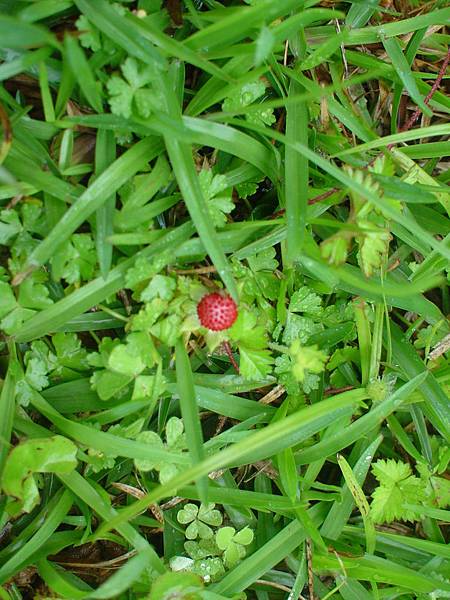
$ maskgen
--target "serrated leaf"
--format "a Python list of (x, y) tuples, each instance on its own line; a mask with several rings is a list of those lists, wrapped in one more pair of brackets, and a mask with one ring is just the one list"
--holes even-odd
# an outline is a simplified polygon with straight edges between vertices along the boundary
[(12, 240), (22, 229), (19, 217), (16, 211), (11, 209), (5, 209), (0, 212), (0, 245), (8, 245), (8, 242)]
[(141, 373), (145, 368), (145, 364), (139, 354), (133, 351), (135, 350), (128, 345), (122, 344), (114, 348), (109, 358), (108, 366), (113, 372), (130, 377), (135, 377)]
[(270, 271), (272, 274), (278, 267), (278, 261), (275, 259), (276, 253), (275, 249), (272, 247), (258, 253), (253, 256), (248, 257), (247, 261), (252, 271), (256, 272), (261, 271)]
[(338, 233), (323, 241), (320, 246), (322, 258), (332, 265), (338, 266), (346, 262), (350, 248), (351, 240), (351, 236)]
[(158, 297), (164, 300), (172, 300), (176, 287), (176, 283), (173, 278), (157, 274), (151, 280), (145, 289), (141, 292), (140, 297), (141, 301), (146, 302)]
[(307, 372), (314, 373), (321, 373), (325, 368), (325, 364), (328, 358), (326, 353), (318, 349), (317, 345), (309, 346), (302, 346), (300, 342), (297, 340), (294, 341), (289, 350), (292, 360), (292, 372), (295, 378), (300, 382), (304, 382)]
[(72, 284), (78, 283), (82, 280), (88, 280), (93, 277), (97, 260), (94, 242), (90, 234), (73, 234), (69, 240), (60, 246), (56, 255), (51, 258), (50, 263), (52, 267), (52, 275), (54, 280), (58, 281), (64, 279), (67, 283)]
[(127, 343), (115, 346), (109, 356), (108, 363), (108, 368), (117, 373), (128, 376), (135, 377), (139, 375), (145, 368), (153, 366), (154, 362), (154, 355), (151, 340), (146, 332), (132, 332), (127, 337)]
[(241, 375), (246, 378), (255, 380), (262, 379), (272, 371), (273, 358), (269, 350), (253, 350), (241, 345), (239, 349), (240, 357), (240, 362), (239, 366)]
[(246, 310), (241, 310), (238, 315), (238, 317), (229, 331), (230, 338), (241, 346), (254, 350), (261, 350), (267, 348), (267, 337), (264, 328), (257, 324), (257, 320), (255, 315), (253, 312)]
[(46, 280), (46, 275), (39, 272), (35, 272), (23, 282), (20, 284), (19, 289), (18, 302), (22, 307), (32, 309), (44, 309), (53, 304), (53, 300), (50, 298), (49, 289), (41, 282)]
[(81, 346), (81, 341), (75, 333), (65, 333), (61, 332), (52, 336), (52, 342), (55, 348), (56, 354), (59, 364), (72, 369), (79, 370), (84, 370), (88, 367), (87, 352), (85, 348)]
[(417, 520), (417, 514), (413, 511), (409, 510), (404, 507), (405, 504), (418, 504), (422, 501), (426, 501), (425, 487), (422, 481), (418, 478), (412, 475), (411, 469), (408, 464), (392, 459), (386, 460), (379, 460), (373, 464), (372, 469), (373, 473), (380, 483), (379, 487), (372, 493), (371, 513), (375, 523), (389, 523), (395, 520), (401, 520), (412, 521)]
[(373, 273), (381, 267), (384, 259), (386, 259), (390, 242), (392, 237), (388, 230), (380, 229), (367, 229), (364, 230), (364, 235), (356, 238), (359, 246), (358, 261), (366, 277), (370, 277)]
[(373, 463), (372, 468), (372, 472), (379, 482), (387, 484), (400, 482), (401, 481), (412, 475), (411, 468), (409, 464), (397, 461), (393, 459), (380, 459)]
[(302, 312), (314, 315), (319, 315), (323, 310), (321, 297), (312, 291), (307, 286), (303, 286), (292, 295), (289, 306), (289, 310), (293, 312)]

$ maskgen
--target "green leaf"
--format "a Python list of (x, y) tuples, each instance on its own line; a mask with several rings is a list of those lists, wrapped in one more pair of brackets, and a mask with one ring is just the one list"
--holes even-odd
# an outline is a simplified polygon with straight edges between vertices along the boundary
[(37, 485), (33, 473), (69, 473), (73, 471), (77, 464), (76, 456), (77, 448), (75, 444), (67, 438), (58, 435), (48, 438), (27, 440), (14, 448), (8, 456), (5, 466), (2, 479), (2, 486), (6, 494), (19, 500), (21, 510), (29, 512), (39, 503), (39, 494)]
[[(358, 259), (361, 267), (366, 277), (370, 277), (374, 272), (381, 268), (383, 262), (387, 257), (389, 245), (392, 237), (388, 230), (384, 229), (370, 229), (370, 223), (368, 223), (363, 236), (357, 236), (357, 240), (359, 245), (359, 250)], [(358, 221), (359, 226), (362, 226), (362, 222)]]
[(73, 369), (82, 371), (88, 369), (87, 353), (86, 349), (82, 347), (81, 340), (73, 333), (56, 333), (52, 338), (52, 342), (55, 348), (57, 358), (60, 365)]
[(141, 292), (140, 297), (141, 301), (148, 302), (154, 298), (158, 297), (164, 300), (172, 300), (176, 287), (176, 282), (173, 278), (157, 274), (151, 279), (151, 280), (145, 289)]
[(258, 66), (264, 62), (270, 55), (275, 44), (276, 40), (271, 30), (267, 27), (263, 27), (260, 32), (256, 40), (255, 57), (255, 65)]
[(240, 354), (240, 362), (239, 366), (241, 375), (246, 378), (255, 380), (262, 379), (268, 375), (272, 371), (272, 367), (274, 360), (269, 350), (254, 350), (241, 345), (239, 350)]
[(152, 345), (148, 334), (141, 332), (135, 332), (128, 335), (126, 344), (120, 344), (113, 349), (108, 360), (108, 367), (115, 372), (123, 375), (135, 377), (141, 373), (145, 368), (153, 366), (154, 362), (154, 357), (152, 351)]
[[(243, 107), (248, 106), (252, 104), (265, 93), (265, 84), (261, 81), (244, 84), (241, 89), (231, 97), (228, 97), (223, 103), (222, 108), (224, 112), (231, 112), (238, 111)], [(271, 125), (277, 120), (272, 109), (267, 109), (261, 108), (260, 110), (245, 114), (245, 118), (250, 122), (263, 125)]]
[(314, 373), (321, 373), (325, 368), (325, 363), (328, 358), (327, 354), (318, 349), (316, 345), (304, 347), (297, 339), (293, 343), (289, 349), (290, 354), (292, 358), (292, 371), (294, 376), (299, 382), (303, 382), (307, 371)]
[(181, 450), (185, 448), (186, 442), (185, 436), (183, 432), (185, 427), (183, 420), (177, 417), (171, 417), (167, 422), (165, 430), (166, 438), (168, 447), (172, 449), (179, 449)]
[[(143, 431), (136, 436), (136, 441), (145, 443), (152, 447), (162, 450), (164, 446), (162, 441), (156, 433), (152, 431)], [(155, 461), (143, 459), (134, 459), (134, 462), (137, 469), (145, 472), (157, 469), (160, 465), (159, 461)]]
[(421, 109), (423, 113), (429, 117), (433, 114), (430, 108), (425, 104), (424, 100), (419, 91), (416, 82), (409, 65), (402, 51), (399, 41), (395, 38), (387, 38), (381, 35), (381, 40), (390, 59), (397, 73), (411, 98)]
[(114, 75), (108, 80), (107, 87), (109, 96), (109, 101), (112, 113), (127, 118), (131, 118), (133, 106), (135, 107), (138, 115), (142, 117), (147, 118), (158, 104), (156, 91), (142, 88), (149, 85), (158, 75), (158, 69), (154, 68), (147, 64), (139, 64), (135, 58), (129, 57), (125, 61), (121, 66), (122, 73), (124, 78)]
[(51, 258), (50, 263), (52, 267), (52, 273), (53, 279), (57, 281), (64, 279), (68, 284), (73, 284), (93, 278), (96, 262), (95, 246), (90, 234), (74, 234), (71, 238), (60, 247), (56, 255)]
[(216, 543), (220, 550), (225, 550), (232, 541), (236, 532), (236, 530), (232, 527), (227, 526), (219, 529), (216, 535)]
[(100, 83), (95, 78), (84, 52), (80, 47), (76, 38), (67, 34), (64, 41), (65, 47), (66, 58), (73, 75), (77, 81), (79, 86), (85, 97), (96, 112), (102, 113), (102, 104)]
[(292, 312), (298, 312), (307, 313), (311, 315), (320, 315), (323, 311), (322, 304), (322, 300), (320, 296), (312, 291), (309, 287), (303, 286), (292, 294), (289, 306), (289, 310)]
[(252, 543), (254, 536), (253, 532), (249, 527), (245, 527), (245, 528), (236, 533), (233, 539), (236, 543), (243, 545), (248, 545)]
[(44, 283), (47, 279), (46, 274), (40, 271), (36, 271), (26, 280), (20, 284), (19, 289), (18, 302), (22, 307), (32, 309), (44, 309), (52, 305), (53, 301), (50, 297), (49, 290)]
[(257, 324), (257, 318), (254, 311), (246, 310), (240, 310), (235, 322), (229, 331), (231, 339), (237, 343), (241, 347), (245, 347), (252, 350), (262, 350), (267, 348), (267, 336), (263, 326)]
[(188, 524), (194, 521), (197, 517), (198, 511), (199, 509), (197, 505), (191, 503), (187, 503), (182, 510), (177, 511), (177, 519), (179, 523), (184, 524)]
[(81, 15), (75, 22), (78, 31), (80, 32), (79, 37), (80, 42), (82, 46), (90, 49), (95, 52), (101, 49), (101, 42), (100, 35), (98, 31), (89, 21), (84, 15)]
[(262, 251), (252, 256), (249, 256), (247, 260), (251, 270), (255, 272), (264, 271), (268, 271), (273, 272), (278, 266), (278, 261), (275, 259), (276, 253), (275, 249), (273, 247)]
[(234, 208), (234, 204), (231, 199), (231, 189), (227, 189), (227, 182), (225, 176), (221, 175), (213, 175), (211, 169), (202, 169), (199, 174), (199, 180), (206, 203), (213, 222), (214, 226), (220, 228), (226, 224), (227, 220), (227, 214), (231, 212)]
[(42, 46), (47, 44), (54, 45), (55, 41), (51, 33), (44, 27), (37, 25), (22, 22), (15, 17), (2, 14), (0, 17), (0, 35), (3, 47), (8, 48), (16, 49)]
[(167, 573), (158, 577), (152, 585), (149, 597), (149, 600), (171, 600), (175, 598), (178, 600), (202, 600), (201, 590), (203, 589), (203, 582), (201, 577), (193, 573), (179, 572)]
[(405, 503), (413, 504), (425, 498), (425, 491), (421, 480), (413, 475), (408, 464), (399, 462), (392, 459), (379, 460), (374, 463), (371, 470), (381, 485), (372, 493), (371, 514), (375, 523), (390, 523), (395, 520), (400, 520), (413, 521), (417, 518), (414, 512), (404, 508)]
[(105, 401), (110, 399), (117, 395), (126, 388), (133, 378), (133, 375), (126, 375), (114, 372), (104, 370), (95, 372), (91, 378), (92, 387), (97, 393), (100, 399)]
[(216, 504), (212, 503), (208, 503), (206, 506), (202, 503), (199, 508), (198, 517), (201, 521), (209, 525), (217, 527), (221, 525), (223, 519), (222, 515), (219, 511), (214, 509)]
[(0, 318), (2, 318), (9, 313), (15, 308), (17, 304), (16, 299), (10, 286), (6, 281), (0, 281)]

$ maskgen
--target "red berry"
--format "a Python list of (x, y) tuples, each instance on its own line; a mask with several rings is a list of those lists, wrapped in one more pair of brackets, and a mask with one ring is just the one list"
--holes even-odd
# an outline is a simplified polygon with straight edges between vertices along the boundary
[(237, 306), (233, 299), (229, 296), (214, 292), (206, 295), (202, 298), (197, 307), (197, 312), (201, 325), (212, 331), (219, 331), (227, 329), (233, 325), (237, 317)]

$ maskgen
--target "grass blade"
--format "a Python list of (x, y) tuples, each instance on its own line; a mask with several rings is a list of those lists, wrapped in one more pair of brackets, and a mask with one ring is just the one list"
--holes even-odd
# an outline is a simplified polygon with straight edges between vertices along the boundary
[[(286, 251), (286, 266), (290, 266), (297, 260), (302, 250), (305, 238), (309, 180), (308, 159), (299, 153), (293, 151), (291, 147), (286, 147), (285, 154), (285, 185), (287, 230)], [(294, 142), (299, 142), (308, 146), (308, 110), (305, 101), (297, 104), (291, 105), (287, 108), (286, 123), (286, 138)], [(290, 83), (289, 96), (301, 93), (304, 88), (294, 80)]]
[[(326, 538), (334, 540), (338, 539), (342, 532), (352, 512), (354, 505), (354, 498), (346, 482), (341, 490), (341, 496), (340, 500), (335, 502), (328, 514), (321, 528), (321, 534)], [(382, 436), (378, 436), (372, 443), (368, 444), (356, 462), (353, 468), (353, 475), (358, 485), (362, 486), (368, 473), (371, 462), (378, 448), (382, 441)]]
[[(184, 341), (181, 337), (176, 344), (176, 366), (177, 386), (180, 403), (181, 412), (185, 427), (187, 443), (191, 459), (193, 465), (199, 464), (204, 458), (203, 439), (194, 385), (189, 357), (184, 346)], [(197, 483), (201, 500), (206, 504), (207, 503), (208, 479), (202, 478)]]
[(445, 439), (450, 440), (450, 417), (448, 407), (448, 399), (447, 395), (437, 381), (432, 373), (428, 371), (412, 345), (406, 340), (400, 328), (391, 322), (390, 331), (393, 356), (393, 360), (398, 364), (407, 377), (416, 380), (421, 373), (424, 378), (419, 387), (424, 399), (422, 410), (431, 422), (441, 433)]
[(57, 493), (52, 499), (47, 507), (48, 511), (44, 521), (34, 535), (0, 567), (0, 584), (5, 583), (15, 572), (21, 568), (25, 568), (36, 556), (42, 546), (50, 537), (60, 524), (69, 511), (73, 503), (73, 495), (67, 490), (61, 493)]
[(412, 99), (421, 109), (425, 115), (430, 116), (432, 115), (432, 111), (425, 103), (419, 91), (409, 65), (402, 51), (399, 41), (395, 38), (386, 38), (382, 36), (381, 37), (384, 47), (398, 75), (402, 81), (406, 90)]
[(339, 466), (343, 474), (348, 487), (361, 514), (362, 515), (366, 537), (366, 552), (372, 555), (375, 551), (376, 541), (376, 536), (375, 527), (370, 514), (370, 509), (366, 497), (349, 464), (342, 455), (338, 455), (337, 458)]
[(70, 35), (66, 35), (64, 42), (66, 57), (73, 76), (77, 82), (84, 96), (95, 111), (101, 113), (103, 109), (101, 95), (98, 83), (96, 81), (94, 75), (82, 49), (80, 47), (76, 39)]
[(412, 392), (424, 382), (427, 376), (425, 373), (421, 373), (406, 383), (390, 397), (379, 404), (375, 405), (370, 411), (347, 427), (345, 431), (341, 431), (332, 436), (321, 441), (309, 448), (299, 451), (296, 457), (297, 464), (307, 464), (318, 459), (323, 456), (328, 456), (345, 448), (372, 430), (379, 427), (380, 423), (390, 414), (396, 410), (409, 396)]
[[(115, 194), (112, 194), (96, 212), (96, 241), (97, 255), (101, 274), (104, 279), (106, 278), (112, 263), (113, 246), (106, 239), (113, 234), (113, 222), (115, 206)], [(96, 167), (95, 171), (97, 177), (113, 163), (116, 157), (116, 147), (114, 133), (108, 130), (99, 130), (97, 133), (97, 139), (95, 159)]]
[(0, 400), (0, 411), (2, 418), (0, 421), (0, 481), (2, 475), (4, 466), (10, 447), (10, 441), (15, 410), (16, 384), (19, 374), (18, 369), (19, 365), (17, 360), (14, 346), (11, 345), (10, 352), (10, 359), (6, 375), (1, 389)]

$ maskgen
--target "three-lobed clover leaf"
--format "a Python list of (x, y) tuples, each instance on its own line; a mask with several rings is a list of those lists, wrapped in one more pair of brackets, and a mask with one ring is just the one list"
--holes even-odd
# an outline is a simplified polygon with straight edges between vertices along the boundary
[(186, 552), (192, 559), (196, 560), (200, 560), (209, 557), (216, 556), (220, 556), (222, 552), (218, 547), (213, 536), (210, 538), (204, 538), (197, 541), (189, 540), (184, 543), (184, 547)]
[(246, 553), (245, 547), (251, 544), (254, 536), (253, 532), (250, 528), (246, 527), (238, 532), (236, 532), (235, 527), (222, 527), (216, 534), (215, 539), (217, 545), (223, 552), (223, 558), (225, 563), (228, 567), (232, 567), (243, 558), (245, 557)]
[(205, 505), (203, 503), (199, 506), (189, 503), (177, 513), (177, 519), (181, 524), (188, 525), (184, 534), (188, 540), (193, 540), (198, 538), (203, 539), (209, 539), (213, 537), (213, 531), (209, 525), (214, 526), (220, 526), (222, 522), (222, 515), (219, 511), (214, 509), (215, 505), (212, 503)]
[(194, 573), (200, 575), (205, 583), (213, 582), (218, 580), (221, 576), (225, 574), (225, 569), (223, 563), (221, 559), (216, 557), (210, 557), (208, 558), (194, 561), (191, 570)]

